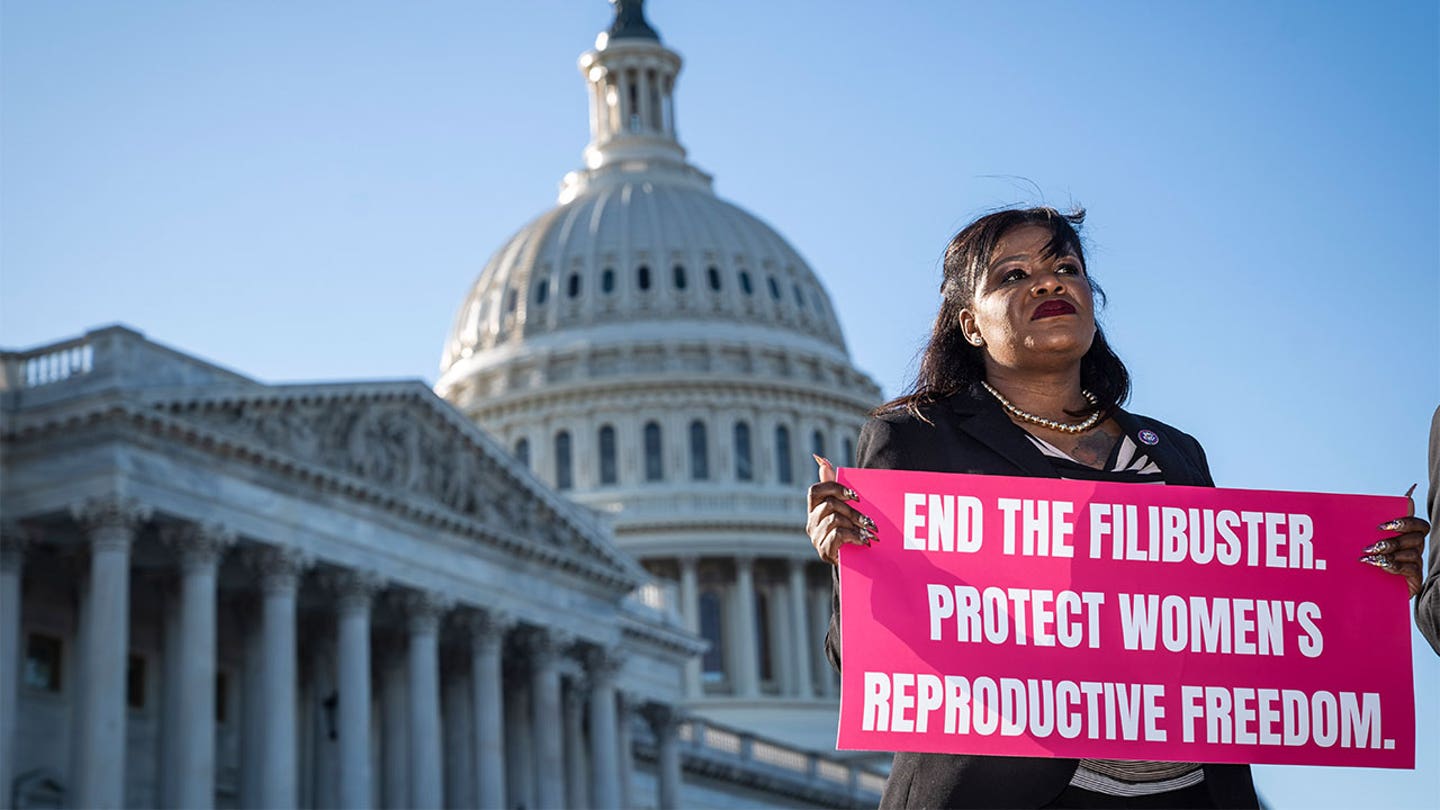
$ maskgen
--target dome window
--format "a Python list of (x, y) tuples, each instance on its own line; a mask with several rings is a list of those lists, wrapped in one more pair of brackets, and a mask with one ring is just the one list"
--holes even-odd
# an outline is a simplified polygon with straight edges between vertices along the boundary
[(751, 437), (749, 424), (743, 421), (735, 424), (733, 434), (735, 469), (736, 479), (740, 481), (753, 481), (753, 469), (751, 449)]
[(598, 437), (599, 451), (599, 477), (601, 485), (612, 485), (617, 483), (618, 479), (616, 456), (616, 432), (613, 426), (606, 425), (599, 429)]
[(824, 436), (821, 431), (817, 430), (812, 433), (812, 452), (816, 455), (822, 457), (826, 457), (826, 449)]
[(534, 298), (537, 306), (544, 305), (548, 297), (548, 280), (542, 279), (536, 284)]
[(781, 294), (778, 282), (772, 274), (767, 280), (772, 299), (779, 301), (781, 298)]
[(652, 421), (647, 423), (644, 427), (644, 441), (645, 477), (647, 481), (663, 481), (663, 462), (660, 424)]
[(711, 642), (702, 659), (702, 676), (706, 683), (721, 683), (725, 680), (723, 618), (725, 611), (725, 595), (719, 587), (713, 585), (702, 589), (699, 598), (700, 630), (702, 637)]
[(707, 268), (707, 275), (710, 289), (716, 291), (721, 290), (721, 277), (718, 268), (712, 265)]
[(775, 434), (775, 445), (777, 480), (783, 484), (793, 484), (793, 470), (791, 460), (790, 433), (788, 427), (781, 425), (776, 427)]
[(637, 271), (637, 284), (640, 290), (650, 290), (651, 282), (650, 268), (646, 265), (640, 265)]
[(691, 474), (692, 480), (708, 480), (708, 446), (706, 426), (701, 420), (694, 420), (689, 427)]
[(521, 437), (514, 443), (513, 457), (523, 465), (528, 468), (530, 463), (530, 448), (528, 438)]
[(673, 274), (675, 289), (684, 290), (687, 286), (687, 278), (686, 271), (683, 265), (677, 264), (673, 267)]
[(570, 490), (573, 486), (573, 480), (571, 434), (567, 431), (561, 431), (555, 435), (554, 443), (555, 459), (555, 474), (556, 488), (560, 490)]
[(742, 270), (739, 274), (740, 285), (744, 294), (748, 296), (753, 294), (753, 287), (749, 273)]
[(573, 273), (568, 277), (567, 286), (567, 293), (568, 297), (573, 299), (579, 295), (581, 288), (581, 278), (579, 273)]
[(854, 466), (855, 461), (854, 456), (854, 446), (852, 441), (848, 438), (842, 441), (842, 464), (845, 466)]
[(792, 288), (793, 291), (793, 295), (797, 308), (804, 309), (805, 304), (800, 286), (798, 284), (794, 284)]
[(517, 306), (517, 294), (516, 289), (512, 288), (506, 291), (504, 308), (507, 313), (515, 313)]
[(601, 289), (603, 293), (608, 294), (613, 293), (615, 286), (615, 272), (612, 268), (606, 267), (603, 272), (601, 279)]

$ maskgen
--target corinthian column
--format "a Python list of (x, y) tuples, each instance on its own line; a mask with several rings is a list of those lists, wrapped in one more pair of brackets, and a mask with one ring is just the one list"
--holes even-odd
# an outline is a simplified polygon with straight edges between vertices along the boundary
[(565, 803), (562, 779), (564, 760), (561, 736), (562, 728), (559, 661), (560, 651), (571, 641), (567, 635), (556, 631), (536, 628), (527, 638), (533, 673), (533, 730), (535, 735), (536, 769), (540, 775), (535, 805), (542, 808), (562, 807)]
[(424, 810), (438, 810), (443, 804), (443, 761), (441, 751), (438, 639), (439, 621), (448, 608), (448, 602), (438, 594), (423, 592), (408, 592), (401, 598), (408, 620), (409, 642), (410, 785), (411, 789), (410, 806)]
[(218, 564), (223, 554), (235, 541), (235, 534), (223, 526), (186, 524), (167, 528), (162, 532), (162, 541), (178, 555), (181, 568), (178, 673), (178, 705), (183, 708), (175, 717), (173, 756), (176, 806), (201, 809), (213, 807), (215, 787), (215, 719), (217, 632), (216, 577)]
[(92, 808), (119, 808), (124, 800), (125, 756), (125, 705), (128, 643), (130, 555), (136, 530), (150, 515), (150, 509), (129, 498), (110, 496), (90, 500), (72, 508), (72, 516), (86, 528), (90, 545), (89, 592), (86, 600), (87, 626), (84, 675), (80, 681), (85, 691), (84, 702), (87, 719), (80, 742), (85, 770), (79, 774), (75, 805)]
[(658, 783), (657, 804), (659, 810), (674, 810), (679, 807), (679, 796), (681, 781), (681, 767), (678, 734), (680, 714), (673, 706), (653, 703), (646, 706), (643, 713), (656, 738)]
[(806, 601), (807, 587), (805, 572), (806, 564), (803, 560), (791, 558), (789, 562), (789, 572), (788, 592), (792, 633), (790, 652), (793, 656), (794, 694), (801, 698), (813, 697), (813, 679), (810, 665), (813, 657), (813, 641), (809, 638)]
[(504, 707), (502, 693), (502, 645), (506, 631), (513, 625), (513, 620), (498, 611), (476, 611), (467, 615), (466, 622), (471, 638), (472, 672), (472, 706), (476, 745), (473, 771), (477, 782), (476, 793), (479, 807), (497, 810), (506, 806)]
[(296, 807), (298, 798), (297, 693), (298, 689), (296, 608), (299, 576), (309, 562), (302, 553), (293, 548), (266, 546), (252, 549), (248, 560), (258, 576), (262, 593), (260, 691), (265, 710), (260, 716), (259, 784), (261, 806), (274, 810)]
[(741, 697), (757, 697), (759, 692), (759, 673), (757, 652), (756, 619), (756, 594), (753, 570), (754, 557), (740, 555), (733, 560), (736, 568), (735, 597), (737, 606), (735, 613), (737, 624), (733, 633), (736, 654), (735, 693)]
[(16, 741), (20, 661), (21, 611), (21, 591), (23, 556), (29, 541), (28, 534), (16, 524), (7, 522), (0, 529), (0, 787), (8, 794), (14, 773), (13, 765)]
[[(697, 568), (697, 558), (692, 555), (685, 555), (678, 558), (680, 572), (679, 587), (680, 610), (685, 629), (699, 636), (700, 630)], [(701, 697), (703, 692), (701, 677), (702, 656), (692, 656), (685, 663), (685, 686), (687, 698), (695, 699)]]
[(618, 810), (621, 806), (620, 785), (620, 760), (617, 750), (617, 721), (615, 680), (621, 663), (613, 651), (600, 648), (591, 648), (586, 659), (589, 680), (590, 756), (593, 779), (592, 802), (596, 810)]
[(384, 584), (382, 578), (375, 573), (363, 571), (331, 571), (325, 576), (324, 583), (336, 600), (337, 626), (338, 762), (339, 766), (338, 795), (339, 807), (367, 810), (372, 800), (374, 779), (371, 762), (371, 613), (374, 596)]

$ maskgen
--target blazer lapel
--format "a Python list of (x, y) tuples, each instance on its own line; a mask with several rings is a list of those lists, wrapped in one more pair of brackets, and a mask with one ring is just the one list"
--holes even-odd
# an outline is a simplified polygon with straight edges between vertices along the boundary
[[(1140, 452), (1148, 456), (1160, 469), (1167, 484), (1176, 485), (1203, 486), (1207, 483), (1194, 463), (1166, 433), (1148, 428), (1129, 412), (1118, 409), (1113, 416), (1126, 435), (1130, 437)], [(1148, 432), (1147, 436), (1141, 437), (1142, 432)]]
[(1017, 474), (1033, 477), (1058, 477), (1051, 463), (1025, 437), (1022, 430), (1007, 417), (997, 402), (961, 392), (950, 398), (947, 403), (957, 418), (956, 427), (987, 447), (1018, 468)]

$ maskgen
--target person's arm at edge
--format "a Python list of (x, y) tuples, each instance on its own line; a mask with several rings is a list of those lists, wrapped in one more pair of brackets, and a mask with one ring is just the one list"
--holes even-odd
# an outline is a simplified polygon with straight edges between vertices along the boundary
[(1428, 571), (1415, 602), (1415, 615), (1417, 627), (1435, 651), (1440, 655), (1440, 532), (1433, 527), (1440, 525), (1440, 407), (1436, 408), (1431, 424), (1428, 453), (1429, 471), (1429, 487), (1427, 500), (1428, 512), (1432, 528), (1428, 542)]

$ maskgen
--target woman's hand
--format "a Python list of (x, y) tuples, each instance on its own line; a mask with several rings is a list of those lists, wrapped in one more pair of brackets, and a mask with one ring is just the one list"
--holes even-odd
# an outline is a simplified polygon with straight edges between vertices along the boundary
[(1415, 485), (1405, 495), (1410, 502), (1410, 509), (1407, 515), (1379, 525), (1382, 531), (1397, 532), (1396, 536), (1380, 540), (1364, 549), (1361, 561), (1406, 578), (1411, 598), (1419, 593), (1423, 579), (1421, 564), (1424, 539), (1431, 527), (1427, 521), (1413, 516), (1414, 508), (1412, 496)]
[(814, 454), (819, 470), (819, 481), (808, 488), (808, 504), (807, 533), (820, 558), (833, 565), (836, 563), (839, 550), (844, 543), (867, 546), (877, 541), (874, 521), (845, 502), (857, 500), (856, 493), (838, 484), (834, 464)]

